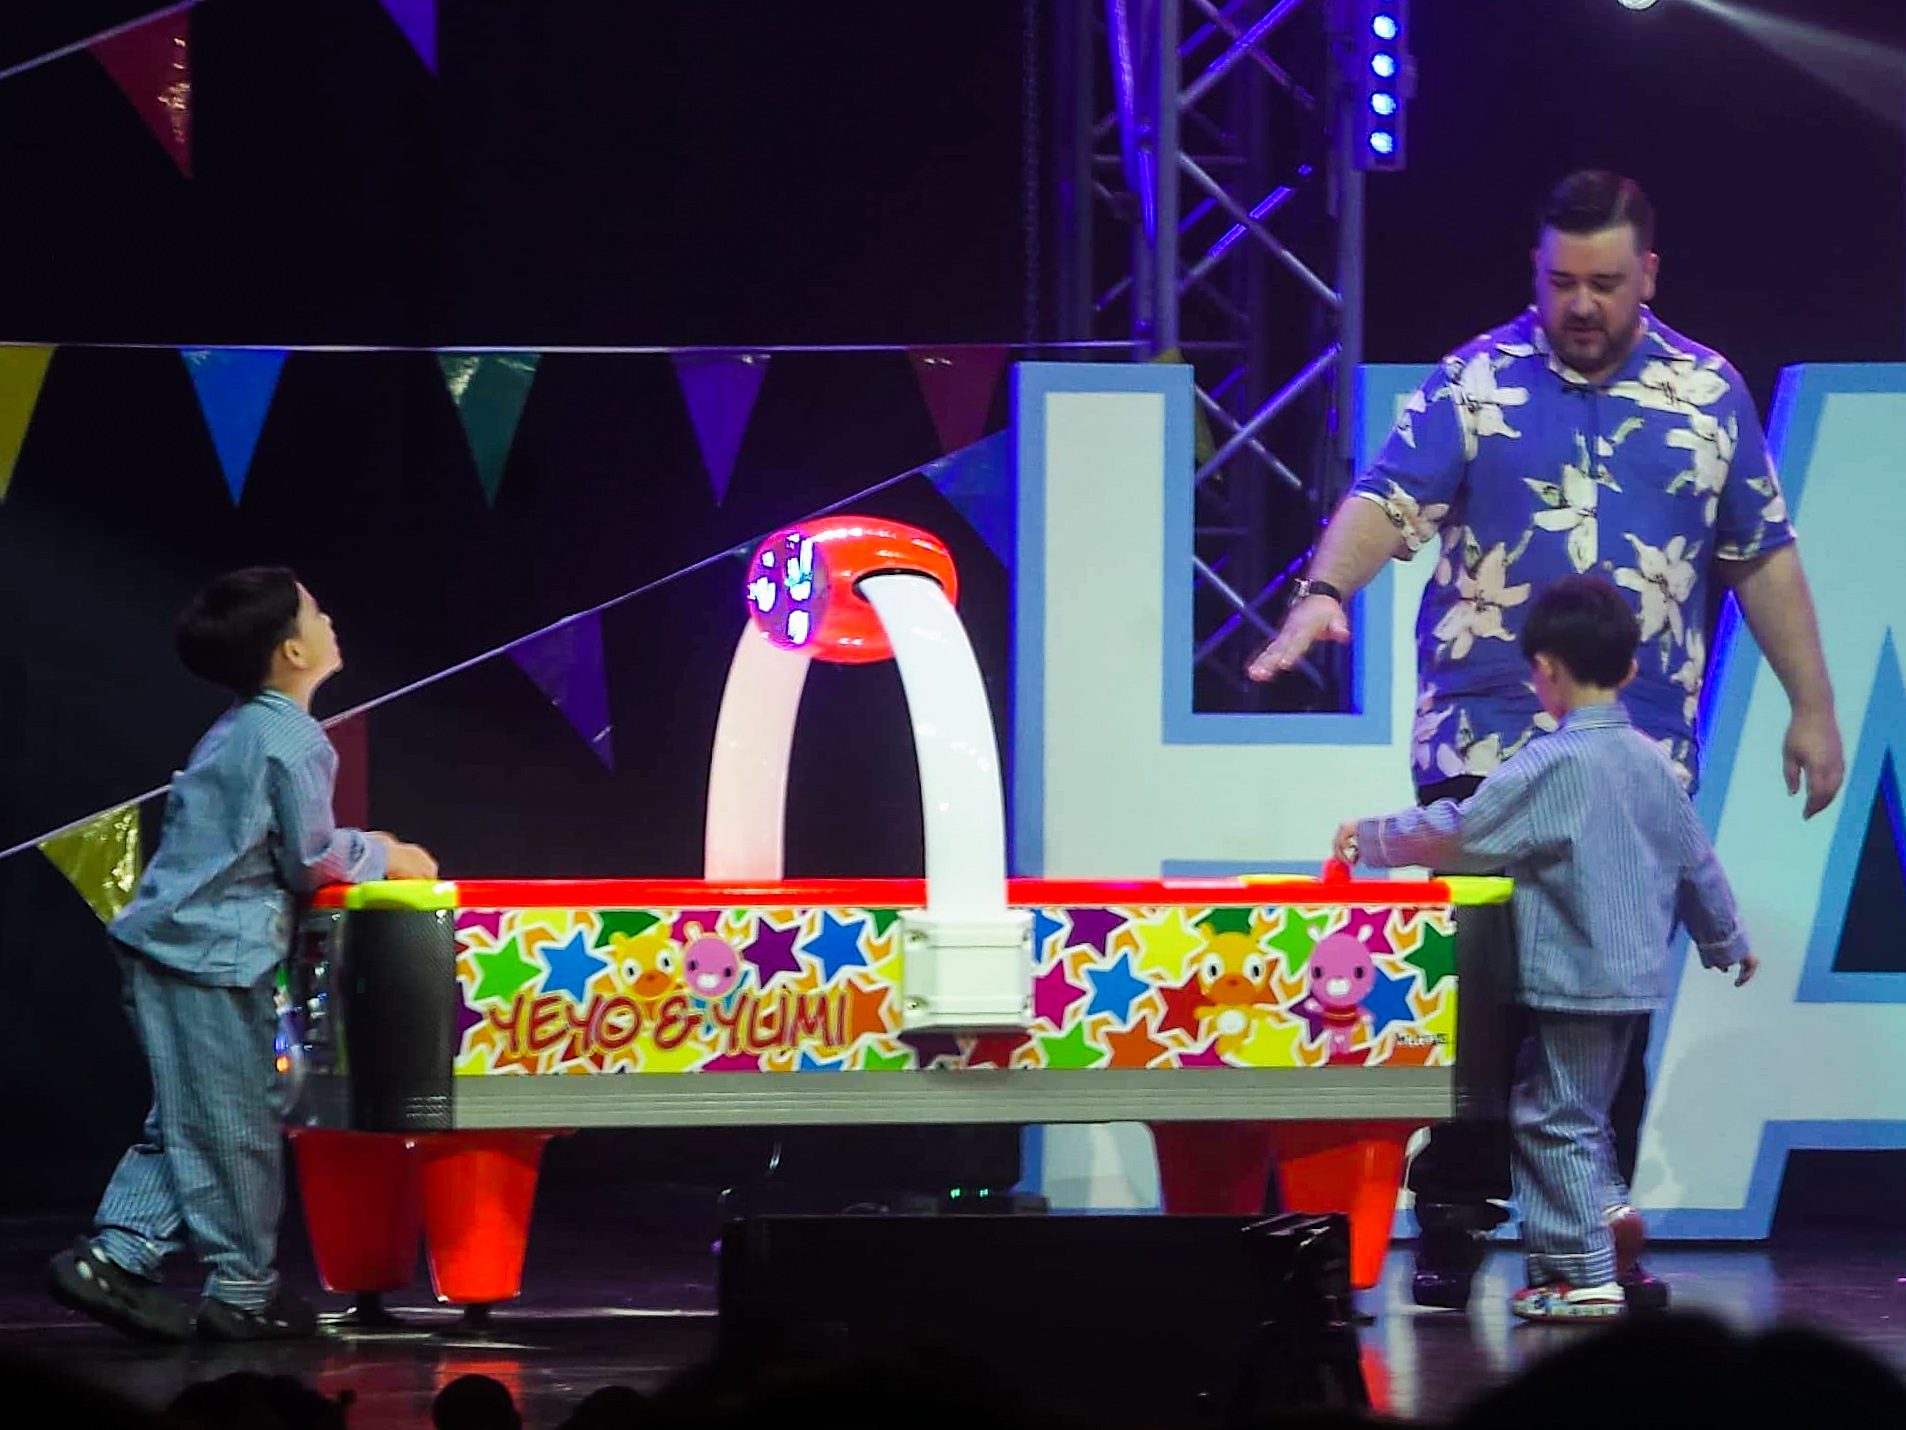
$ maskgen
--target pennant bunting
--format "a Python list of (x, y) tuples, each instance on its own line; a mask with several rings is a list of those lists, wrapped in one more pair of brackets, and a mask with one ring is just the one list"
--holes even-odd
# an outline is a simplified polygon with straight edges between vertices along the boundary
[(929, 464), (922, 472), (1009, 570), (1012, 566), (1015, 531), (1012, 432), (1002, 431)]
[(190, 9), (160, 15), (149, 23), (127, 29), (94, 42), (87, 48), (115, 81), (185, 177), (192, 177), (191, 132)]
[(749, 419), (767, 371), (768, 357), (762, 354), (677, 354), (672, 358), (717, 504), (724, 501)]
[(325, 725), (326, 733), (338, 755), (338, 766), (333, 799), (335, 821), (338, 827), (364, 829), (370, 828), (369, 803), (369, 756), (368, 735), (369, 713), (365, 711)]
[(249, 467), (287, 355), (283, 349), (181, 349), (181, 355), (194, 384), (234, 504), (241, 499)]
[(54, 349), (40, 346), (0, 347), (0, 502), (4, 500), (37, 403)]
[[(1194, 440), (1194, 458), (1197, 465), (1202, 468), (1216, 453), (1217, 447), (1213, 437), (1208, 415), (1194, 395), (1193, 410)], [(1152, 362), (1185, 365), (1186, 361), (1180, 348), (1175, 347), (1159, 353)]]
[(142, 870), (139, 805), (132, 804), (102, 813), (80, 827), (40, 842), (38, 848), (78, 891), (102, 922), (110, 922), (130, 902)]
[(494, 504), (517, 427), (536, 372), (539, 354), (530, 353), (472, 354), (439, 353), (438, 358), (445, 382), (455, 403), (476, 464), (487, 503)]
[(951, 453), (975, 443), (984, 434), (999, 379), (1009, 353), (1006, 347), (981, 347), (973, 348), (917, 348), (908, 353), (943, 452)]
[(383, 7), (417, 53), (431, 73), (437, 73), (437, 43), (438, 37), (436, 0), (382, 0)]
[(511, 647), (507, 653), (572, 724), (607, 768), (615, 767), (600, 614), (593, 611), (530, 637)]

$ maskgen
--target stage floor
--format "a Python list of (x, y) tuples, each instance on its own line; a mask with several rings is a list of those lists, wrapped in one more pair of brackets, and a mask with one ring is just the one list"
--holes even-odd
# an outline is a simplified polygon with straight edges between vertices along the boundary
[[(713, 1257), (677, 1239), (643, 1237), (604, 1243), (580, 1229), (538, 1224), (524, 1299), (498, 1310), (486, 1335), (464, 1333), (455, 1314), (429, 1305), (427, 1292), (392, 1298), (394, 1308), (412, 1307), (416, 1328), (401, 1333), (329, 1334), (319, 1340), (261, 1348), (151, 1348), (92, 1325), (52, 1304), (39, 1291), (43, 1260), (73, 1235), (74, 1222), (37, 1219), (0, 1222), (0, 1353), (46, 1360), (149, 1405), (160, 1406), (187, 1383), (243, 1368), (296, 1375), (330, 1394), (347, 1387), (356, 1393), (353, 1430), (388, 1430), (428, 1423), (428, 1403), (442, 1385), (462, 1373), (488, 1373), (513, 1388), (530, 1427), (554, 1427), (588, 1391), (613, 1382), (650, 1390), (709, 1352), (714, 1341), (715, 1269)], [(1906, 1373), (1906, 1241), (1891, 1235), (1811, 1239), (1771, 1247), (1662, 1249), (1649, 1264), (1674, 1284), (1678, 1306), (1708, 1310), (1737, 1325), (1799, 1322), (1846, 1336)], [(1372, 1396), (1391, 1415), (1432, 1419), (1448, 1414), (1557, 1345), (1571, 1343), (1582, 1330), (1519, 1326), (1505, 1304), (1520, 1263), (1508, 1247), (1493, 1256), (1469, 1315), (1419, 1311), (1408, 1305), (1408, 1249), (1391, 1254), (1383, 1285), (1360, 1299), (1376, 1321), (1362, 1333)], [(299, 1288), (314, 1286), (299, 1234), (287, 1237), (287, 1270)]]

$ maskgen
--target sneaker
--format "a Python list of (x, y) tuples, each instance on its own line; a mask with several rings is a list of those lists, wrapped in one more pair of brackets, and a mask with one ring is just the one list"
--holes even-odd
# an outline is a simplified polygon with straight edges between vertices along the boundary
[(1538, 1322), (1587, 1321), (1620, 1317), (1626, 1309), (1624, 1290), (1619, 1282), (1577, 1288), (1564, 1281), (1526, 1287), (1512, 1298), (1511, 1308), (1514, 1315), (1523, 1320)]
[(1413, 1301), (1421, 1307), (1461, 1311), (1468, 1306), (1474, 1280), (1489, 1252), (1488, 1231), (1503, 1220), (1503, 1212), (1491, 1205), (1477, 1207), (1419, 1204), (1417, 1214), (1420, 1228), (1411, 1287)]
[(251, 1341), (306, 1338), (315, 1334), (318, 1327), (317, 1313), (310, 1305), (288, 1290), (280, 1289), (266, 1306), (255, 1310), (242, 1308), (214, 1299), (207, 1299), (200, 1311), (197, 1322), (199, 1335), (204, 1339), (220, 1341)]
[(1613, 1238), (1617, 1261), (1617, 1282), (1623, 1287), (1629, 1308), (1636, 1311), (1653, 1312), (1668, 1310), (1671, 1298), (1669, 1285), (1646, 1271), (1639, 1259), (1647, 1241), (1644, 1218), (1631, 1206), (1621, 1206), (1609, 1210), (1607, 1221)]
[(103, 1256), (88, 1239), (81, 1238), (70, 1248), (55, 1255), (47, 1271), (48, 1292), (57, 1302), (127, 1335), (151, 1341), (180, 1342), (190, 1338), (193, 1322), (189, 1311), (154, 1280), (134, 1274)]

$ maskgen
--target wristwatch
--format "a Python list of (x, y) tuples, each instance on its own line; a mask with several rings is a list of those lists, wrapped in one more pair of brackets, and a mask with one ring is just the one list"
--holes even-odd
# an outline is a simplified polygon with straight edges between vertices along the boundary
[(1340, 606), (1344, 604), (1344, 596), (1340, 589), (1329, 582), (1312, 580), (1307, 578), (1299, 578), (1293, 585), (1293, 604), (1300, 602), (1313, 595), (1327, 597), (1337, 602)]

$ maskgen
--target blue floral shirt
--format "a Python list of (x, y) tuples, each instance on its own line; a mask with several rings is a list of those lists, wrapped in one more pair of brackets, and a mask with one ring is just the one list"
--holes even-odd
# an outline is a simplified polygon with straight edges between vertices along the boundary
[(1419, 698), (1411, 758), (1417, 784), (1488, 773), (1554, 723), (1541, 711), (1516, 642), (1533, 592), (1570, 573), (1602, 574), (1629, 594), (1643, 629), (1638, 677), (1623, 695), (1636, 727), (1663, 746), (1690, 788), (1698, 771), (1693, 731), (1707, 654), (1707, 586), (1718, 561), (1747, 561), (1795, 540), (1760, 422), (1741, 377), (1721, 355), (1686, 340), (1644, 311), (1642, 337), (1622, 369), (1594, 386), (1555, 356), (1533, 309), (1445, 358), (1435, 376), (1410, 397), (1383, 449), (1352, 492), (1383, 507), (1412, 554), (1437, 542), (1440, 556), (1418, 618)]

